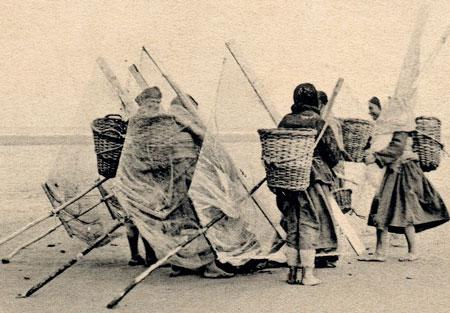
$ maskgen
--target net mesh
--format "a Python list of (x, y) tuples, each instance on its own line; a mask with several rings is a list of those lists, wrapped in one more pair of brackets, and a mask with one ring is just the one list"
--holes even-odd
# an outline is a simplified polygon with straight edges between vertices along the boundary
[(208, 233), (208, 237), (213, 244), (221, 261), (237, 265), (241, 264), (249, 259), (268, 258), (272, 247), (277, 238), (275, 231), (264, 216), (265, 213), (275, 225), (279, 225), (281, 216), (277, 208), (273, 196), (265, 184), (250, 198), (247, 191), (258, 183), (266, 176), (261, 159), (261, 146), (257, 132), (258, 128), (271, 128), (275, 127), (271, 117), (262, 105), (235, 61), (229, 55), (224, 60), (222, 73), (219, 84), (216, 103), (211, 112), (206, 135), (190, 190), (190, 194), (201, 222), (205, 224), (221, 213), (226, 214), (226, 219), (218, 225), (214, 226)]
[[(90, 123), (96, 118), (111, 113), (121, 113), (120, 109), (121, 105), (118, 99), (114, 94), (100, 70), (96, 67), (93, 71), (90, 79), (87, 84), (87, 90), (80, 103), (77, 113), (72, 117), (73, 125), (77, 125), (68, 135), (66, 144), (62, 145), (45, 182), (53, 205), (59, 205), (67, 201), (94, 184), (98, 176), (92, 134)], [(63, 223), (68, 234), (86, 243), (90, 244), (103, 235), (114, 222), (105, 204), (100, 204), (96, 208), (81, 216), (74, 218), (84, 212), (100, 200), (101, 196), (96, 188), (85, 196), (59, 213), (58, 217)], [(110, 184), (105, 184), (106, 189), (110, 189)]]
[(377, 124), (380, 130), (383, 129), (384, 133), (391, 133), (396, 130), (405, 130), (410, 131), (415, 129), (414, 115), (417, 99), (417, 81), (420, 71), (420, 59), (421, 41), (424, 31), (428, 15), (427, 7), (423, 7), (417, 17), (401, 70), (394, 94), (394, 96), (389, 98), (387, 104), (384, 108)]
[[(199, 228), (223, 213), (225, 217), (213, 226), (210, 230), (183, 249), (170, 260), (172, 264), (192, 269), (211, 263), (216, 257), (222, 262), (239, 266), (251, 259), (267, 258), (276, 238), (275, 233), (256, 205), (256, 201), (248, 196), (247, 188), (265, 176), (260, 159), (260, 146), (256, 129), (265, 125), (260, 122), (267, 119), (267, 126), (274, 126), (269, 117), (261, 113), (261, 108), (248, 86), (242, 86), (242, 75), (228, 60), (225, 64), (216, 104), (213, 108), (212, 117), (207, 129), (196, 113), (188, 108), (193, 105), (192, 99), (175, 84), (176, 92), (166, 94), (178, 97), (167, 104), (167, 99), (161, 103), (165, 112), (141, 108), (131, 117), (115, 183), (115, 193), (121, 205), (125, 208), (143, 236), (149, 241), (158, 257), (162, 257), (198, 232)], [(149, 82), (149, 77), (155, 77), (156, 68), (144, 60), (141, 71)], [(257, 192), (259, 202), (270, 192), (266, 189)], [(163, 98), (168, 84), (155, 78), (151, 82), (160, 81)], [(277, 208), (266, 208), (267, 212), (280, 219)], [(238, 155), (243, 143), (250, 151), (243, 155)], [(250, 127), (245, 128), (253, 117), (259, 119)], [(241, 99), (241, 104), (234, 103), (230, 98)], [(233, 98), (226, 92), (235, 89)], [(186, 110), (185, 101), (190, 102)], [(238, 135), (238, 143), (233, 135)], [(238, 109), (245, 106), (245, 110)]]

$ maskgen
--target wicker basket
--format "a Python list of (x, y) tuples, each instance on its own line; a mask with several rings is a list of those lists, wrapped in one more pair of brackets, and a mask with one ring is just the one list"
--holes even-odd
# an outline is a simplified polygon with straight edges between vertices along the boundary
[(113, 178), (116, 174), (127, 129), (127, 124), (120, 115), (111, 114), (101, 118), (95, 119), (92, 123), (91, 127), (93, 132), (95, 150), (97, 157), (97, 166), (99, 174), (107, 178)]
[(419, 159), (420, 165), (423, 171), (431, 171), (436, 169), (440, 163), (440, 152), (443, 147), (441, 143), (441, 122), (439, 119), (432, 117), (426, 117), (422, 116), (416, 118), (416, 132), (414, 132), (413, 141), (413, 151), (419, 155)]
[(141, 150), (145, 148), (146, 164), (150, 169), (165, 168), (170, 167), (173, 161), (179, 159), (197, 158), (199, 153), (198, 148), (194, 143), (191, 136), (188, 132), (184, 131), (184, 127), (178, 124), (172, 115), (161, 114), (152, 117), (143, 119), (141, 124), (137, 125), (138, 133), (132, 133), (133, 140), (139, 142)]
[(352, 190), (350, 189), (338, 189), (334, 191), (333, 190), (333, 194), (337, 203), (344, 214), (350, 211), (352, 206)]
[(306, 190), (309, 184), (314, 148), (315, 139), (317, 132), (313, 129), (260, 129), (258, 131), (262, 145), (262, 158), (264, 162), (267, 178), (267, 183), (270, 188), (281, 188), (296, 191)]
[(342, 126), (344, 146), (346, 151), (351, 157), (354, 162), (362, 162), (364, 157), (364, 150), (370, 137), (371, 137), (373, 133), (374, 127), (373, 123), (366, 120), (360, 119), (344, 119), (342, 122)]

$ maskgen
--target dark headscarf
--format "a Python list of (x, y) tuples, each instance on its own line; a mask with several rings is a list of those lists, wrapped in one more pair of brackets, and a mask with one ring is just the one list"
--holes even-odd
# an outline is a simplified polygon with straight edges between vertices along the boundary
[(294, 91), (293, 96), (294, 103), (291, 108), (293, 114), (298, 113), (307, 110), (311, 110), (319, 114), (319, 108), (318, 97), (316, 88), (312, 84), (308, 83), (304, 83), (297, 86)]
[(328, 103), (328, 99), (327, 94), (323, 91), (318, 91), (318, 96), (319, 102), (320, 102), (324, 105), (326, 105)]
[(381, 104), (379, 99), (375, 96), (373, 97), (368, 101), (371, 103), (376, 105), (381, 111)]

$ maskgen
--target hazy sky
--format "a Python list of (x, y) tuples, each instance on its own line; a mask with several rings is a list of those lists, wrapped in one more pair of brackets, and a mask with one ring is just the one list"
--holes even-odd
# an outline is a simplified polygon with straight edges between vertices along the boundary
[[(146, 45), (161, 62), (169, 74), (204, 106), (214, 103), (218, 79), (225, 51), (223, 42), (232, 39), (238, 43), (250, 67), (259, 80), (266, 98), (284, 112), (290, 107), (292, 89), (298, 82), (309, 81), (317, 84), (320, 89), (331, 90), (338, 76), (344, 77), (354, 96), (364, 102), (373, 95), (386, 96), (393, 92), (420, 1), (362, 1), (356, 0), (344, 1), (158, 1), (144, 0), (66, 1), (62, 0), (42, 1), (17, 1), (3, 0), (0, 5), (1, 15), (0, 53), (1, 63), (0, 91), (2, 98), (1, 127), (55, 127), (76, 126), (77, 122), (73, 117), (80, 107), (83, 96), (92, 85), (92, 76), (96, 57), (103, 56), (109, 61), (123, 83), (129, 80), (127, 68), (132, 62), (139, 63), (140, 47)], [(422, 110), (446, 119), (442, 111), (450, 105), (450, 48), (448, 43), (423, 81)], [(431, 51), (450, 22), (450, 1), (433, 1), (422, 47), (425, 56)]]

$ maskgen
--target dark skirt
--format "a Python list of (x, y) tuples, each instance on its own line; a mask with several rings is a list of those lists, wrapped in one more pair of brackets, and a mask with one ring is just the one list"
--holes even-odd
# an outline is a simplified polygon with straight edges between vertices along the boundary
[[(337, 239), (327, 200), (323, 197), (325, 194), (329, 196), (329, 186), (324, 184), (314, 183), (307, 190), (310, 200), (304, 192), (296, 192), (284, 190), (278, 190), (277, 195), (277, 205), (283, 215), (283, 218), (281, 223), (283, 228), (287, 234), (286, 242), (287, 246), (298, 249), (337, 249)], [(322, 189), (323, 193), (319, 190)]]
[(367, 225), (390, 231), (394, 233), (404, 233), (405, 227), (414, 225), (416, 232), (420, 232), (437, 226), (449, 221), (449, 213), (441, 197), (424, 175), (416, 161), (410, 161), (400, 165), (396, 171), (388, 167), (379, 190), (373, 201)]

